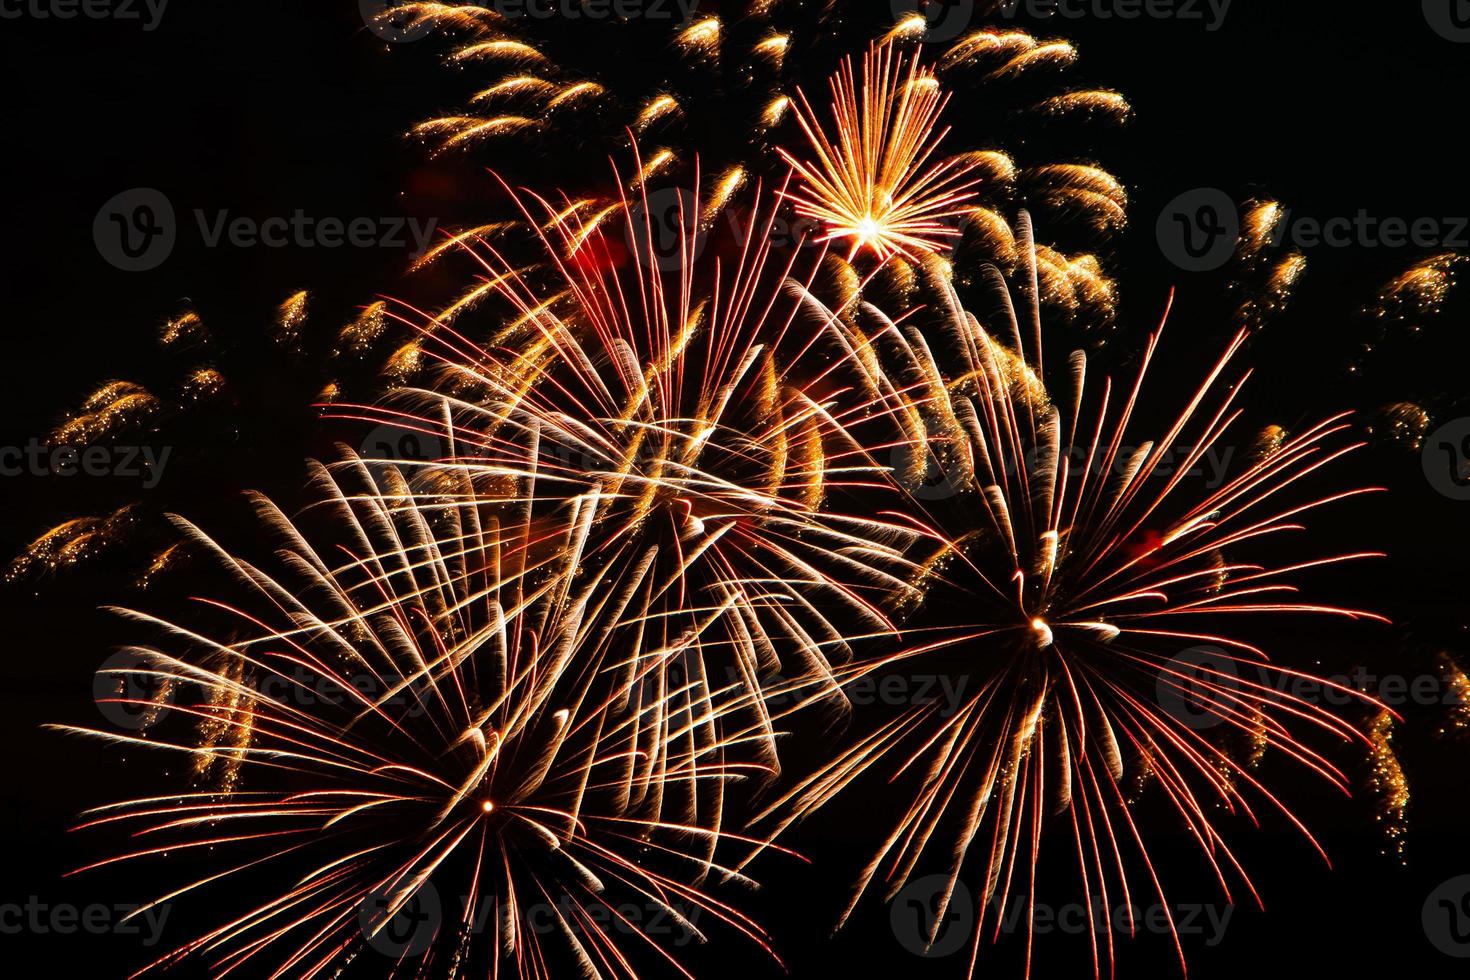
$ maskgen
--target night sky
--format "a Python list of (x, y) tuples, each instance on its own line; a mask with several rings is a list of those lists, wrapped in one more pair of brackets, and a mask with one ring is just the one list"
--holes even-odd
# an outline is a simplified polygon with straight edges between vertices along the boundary
[[(351, 0), (233, 4), (172, 0), (153, 31), (143, 21), (0, 18), (0, 126), (6, 145), (0, 228), (7, 378), (0, 388), (0, 447), (27, 446), (108, 378), (166, 382), (183, 362), (158, 353), (157, 325), (187, 308), (197, 309), (243, 372), (230, 410), (176, 430), (188, 443), (156, 489), (125, 477), (0, 476), (0, 556), (6, 559), (57, 522), (157, 493), (188, 514), (229, 515), (239, 489), (291, 494), (302, 486), (302, 462), (344, 436), (309, 424), (310, 364), (277, 355), (258, 335), (286, 296), (310, 289), (313, 321), (334, 329), (377, 295), (398, 291), (408, 252), (395, 248), (208, 248), (187, 218), (173, 253), (159, 269), (129, 274), (107, 264), (93, 243), (93, 217), (112, 196), (139, 186), (161, 189), (182, 212), (426, 219), (489, 194), (489, 178), (476, 166), (433, 168), (401, 134), (460, 95), (423, 52), (388, 46), (366, 31)], [(1021, 22), (1079, 45), (1078, 80), (1126, 93), (1136, 118), (1093, 149), (1131, 191), (1132, 226), (1113, 263), (1125, 293), (1125, 343), (1156, 321), (1176, 288), (1169, 341), (1190, 365), (1218, 349), (1231, 305), (1220, 276), (1179, 272), (1160, 254), (1154, 223), (1167, 202), (1194, 188), (1220, 188), (1237, 200), (1268, 194), (1306, 216), (1454, 217), (1470, 214), (1461, 107), (1470, 84), (1470, 47), (1439, 36), (1414, 1), (1383, 5), (1235, 0), (1218, 30), (1179, 20)], [(1331, 870), (1279, 818), (1265, 817), (1260, 832), (1235, 819), (1231, 839), (1267, 903), (1263, 914), (1241, 893), (1219, 946), (1186, 936), (1191, 977), (1371, 975), (1378, 967), (1421, 978), (1464, 975), (1465, 965), (1434, 950), (1420, 921), (1425, 900), (1439, 883), (1470, 871), (1465, 829), (1470, 787), (1470, 736), (1439, 738), (1435, 711), (1411, 707), (1398, 746), (1413, 790), (1406, 865), (1383, 856), (1361, 752), (1341, 756), (1358, 793), (1346, 800), (1282, 764), (1266, 762), (1333, 859)], [(4, 719), (0, 901), (115, 905), (152, 896), (148, 873), (61, 876), (106, 854), (107, 840), (65, 832), (82, 808), (127, 793), (133, 762), (41, 730), (45, 722), (97, 723), (90, 678), (116, 639), (100, 604), (134, 600), (107, 567), (0, 585), (6, 640), (0, 667), (0, 718)], [(1433, 248), (1317, 248), (1291, 307), (1251, 348), (1253, 413), (1289, 425), (1332, 411), (1409, 400), (1430, 406), (1436, 425), (1470, 414), (1463, 294), (1417, 336), (1394, 338), (1348, 374), (1370, 329), (1360, 314), (1376, 288)], [(1346, 602), (1381, 610), (1395, 625), (1283, 633), (1307, 663), (1358, 664), (1413, 678), (1432, 668), (1432, 651), (1470, 653), (1469, 505), (1436, 492), (1415, 453), (1376, 445), (1349, 464), (1352, 479), (1389, 488), (1389, 494), (1326, 519), (1325, 534), (1390, 558), (1322, 581)], [(806, 979), (853, 968), (866, 976), (963, 977), (964, 954), (924, 962), (899, 944), (881, 903), (868, 903), (848, 930), (826, 939), (852, 876), (874, 840), (853, 818), (867, 803), (859, 798), (794, 841), (814, 865), (769, 864), (766, 892), (745, 907), (770, 927), (792, 976)], [(0, 952), (20, 947), (39, 957), (32, 967), (71, 976), (124, 977), (156, 955), (131, 935), (0, 934)], [(1189, 840), (1163, 833), (1153, 850), (1177, 904), (1222, 903)], [(1038, 977), (1090, 977), (1091, 959), (1082, 937), (1040, 936)], [(1168, 939), (1150, 936), (1119, 945), (1119, 977), (1178, 975)], [(688, 954), (695, 976), (779, 976), (747, 951), (717, 947)], [(1022, 942), (983, 950), (979, 976), (1020, 976)], [(546, 167), (606, 166), (604, 151), (559, 158)], [(184, 941), (196, 920), (182, 910), (163, 943)], [(959, 127), (970, 110), (960, 97), (951, 106)], [(511, 173), (537, 166), (490, 157)]]

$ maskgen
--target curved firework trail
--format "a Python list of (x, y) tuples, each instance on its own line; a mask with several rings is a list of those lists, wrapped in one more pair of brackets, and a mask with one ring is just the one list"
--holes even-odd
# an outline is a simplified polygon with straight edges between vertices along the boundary
[[(263, 498), (256, 500), (264, 531), (281, 546), (274, 573), (249, 564), (187, 524), (187, 535), (229, 570), (238, 588), (229, 602), (206, 601), (228, 635), (127, 611), (124, 617), (162, 631), (159, 645), (135, 648), (128, 674), (152, 676), (173, 699), (153, 731), (139, 735), (55, 726), (122, 746), (182, 754), (192, 761), (199, 788), (100, 806), (81, 826), (129, 829), (139, 847), (80, 870), (151, 859), (195, 874), (138, 911), (183, 898), (224, 908), (252, 884), (271, 896), (151, 964), (150, 969), (204, 957), (218, 976), (249, 966), (277, 977), (334, 974), (357, 957), (387, 953), (390, 972), (454, 976), (473, 971), (548, 978), (563, 964), (590, 976), (635, 976), (638, 957), (676, 962), (658, 938), (616, 912), (631, 902), (669, 917), (698, 939), (710, 925), (728, 927), (765, 947), (759, 927), (700, 887), (709, 874), (748, 881), (713, 859), (718, 842), (740, 840), (720, 825), (724, 784), (754, 770), (726, 759), (715, 714), (692, 711), (687, 691), (654, 682), (654, 667), (697, 640), (697, 632), (662, 647), (629, 642), (629, 594), (608, 589), (606, 573), (578, 574), (594, 504), (567, 525), (545, 528), (499, 500), (417, 498), (395, 470), (382, 470), (376, 483), (363, 462), (351, 460), (336, 474), (317, 469), (318, 502), (294, 523)], [(153, 710), (156, 700), (122, 695), (120, 705)], [(427, 922), (404, 936), (404, 910)]]
[[(1251, 768), (1268, 747), (1346, 791), (1347, 777), (1310, 744), (1309, 732), (1372, 746), (1368, 736), (1277, 680), (1302, 680), (1350, 693), (1348, 688), (1272, 663), (1265, 649), (1249, 640), (1251, 628), (1282, 614), (1378, 619), (1374, 614), (1299, 600), (1296, 578), (1317, 568), (1382, 555), (1305, 553), (1279, 564), (1261, 557), (1277, 546), (1299, 548), (1304, 518), (1324, 506), (1373, 491), (1359, 488), (1310, 497), (1300, 489), (1356, 445), (1340, 445), (1346, 417), (1337, 415), (1263, 447), (1257, 458), (1218, 487), (1202, 489), (1187, 475), (1234, 430), (1243, 378), (1225, 381), (1245, 336), (1237, 336), (1175, 418), (1156, 425), (1138, 409), (1159, 336), (1151, 336), (1133, 381), (1088, 393), (1086, 355), (1076, 352), (1057, 378), (1045, 373), (1034, 277), (1023, 285), (1020, 316), (997, 273), (1003, 300), (997, 331), (988, 330), (944, 288), (935, 332), (891, 323), (879, 334), (895, 377), (950, 378), (922, 407), (933, 435), (924, 440), (949, 502), (917, 505), (902, 516), (930, 541), (921, 573), (928, 607), (906, 623), (903, 649), (851, 665), (838, 679), (912, 670), (966, 679), (958, 704), (913, 706), (842, 748), (756, 818), (775, 822), (772, 837), (815, 812), (866, 774), (882, 774), (909, 789), (903, 812), (862, 874), (844, 920), (870, 886), (897, 895), (925, 859), (948, 875), (932, 929), (940, 929), (955, 887), (972, 868), (980, 915), (970, 952), (973, 972), (987, 918), (1017, 895), (1027, 904), (1029, 973), (1038, 857), (1047, 824), (1071, 837), (1085, 903), (1131, 902), (1130, 864), (1142, 863), (1148, 888), (1169, 908), (1126, 784), (1131, 779), (1156, 786), (1231, 900), (1234, 876), (1255, 896), (1249, 877), (1211, 815), (1214, 808), (1253, 819), (1260, 802), (1277, 811), (1311, 839), (1305, 826)], [(1090, 921), (1095, 970), (1114, 960), (1113, 935)], [(959, 354), (959, 364), (942, 368), (930, 347)]]
[[(620, 203), (618, 220), (587, 227), (551, 201), (517, 196), (527, 224), (539, 234), (551, 282), (524, 274), (487, 243), (476, 247), (487, 291), (503, 304), (508, 328), (483, 347), (440, 320), (414, 313), (427, 355), (443, 364), (443, 378), (433, 388), (402, 391), (385, 406), (357, 410), (360, 416), (440, 438), (445, 458), (429, 465), (462, 473), (478, 489), (512, 480), (534, 487), (539, 504), (592, 502), (595, 531), (582, 563), (632, 595), (647, 641), (663, 646), (698, 629), (687, 667), (702, 697), (733, 683), (756, 716), (769, 764), (776, 764), (776, 730), (759, 694), (767, 678), (810, 678), (814, 699), (835, 695), (831, 664), (847, 660), (855, 638), (887, 635), (893, 628), (881, 607), (913, 577), (904, 546), (913, 536), (909, 528), (842, 508), (829, 500), (886, 486), (869, 434), (891, 430), (882, 419), (901, 402), (881, 386), (868, 344), (812, 293), (824, 249), (775, 251), (775, 211), (758, 187), (743, 233), (732, 242), (705, 237), (697, 220), (702, 205), (697, 191), (679, 201), (674, 240), (662, 242), (648, 193)], [(728, 612), (709, 630), (701, 625), (715, 611)]]

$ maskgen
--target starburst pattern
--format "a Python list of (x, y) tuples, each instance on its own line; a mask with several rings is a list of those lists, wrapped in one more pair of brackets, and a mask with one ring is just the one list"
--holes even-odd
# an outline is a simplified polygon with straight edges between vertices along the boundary
[(918, 53), (905, 59), (890, 44), (870, 50), (863, 59), (860, 81), (849, 58), (831, 82), (833, 128), (827, 132), (803, 92), (798, 92), (797, 118), (809, 144), (809, 159), (781, 150), (799, 177), (799, 188), (790, 195), (799, 214), (822, 223), (826, 240), (846, 244), (849, 259), (866, 250), (881, 260), (900, 254), (910, 259), (941, 250), (945, 242), (959, 237), (958, 223), (972, 211), (978, 163), (960, 158), (934, 159), (947, 131), (939, 129), (939, 119), (948, 100), (934, 76), (921, 70)]
[[(233, 575), (236, 596), (207, 603), (225, 634), (132, 611), (122, 615), (162, 633), (160, 644), (135, 648), (129, 675), (153, 677), (170, 691), (169, 718), (138, 735), (59, 726), (116, 745), (184, 755), (193, 761), (198, 790), (129, 800), (92, 810), (83, 827), (129, 827), (140, 846), (82, 870), (149, 859), (195, 875), (138, 910), (186, 898), (231, 912), (228, 921), (152, 963), (153, 968), (204, 957), (218, 976), (249, 967), (301, 978), (335, 974), (356, 956), (389, 953), (403, 972), (457, 976), (471, 970), (549, 978), (567, 964), (591, 977), (635, 976), (639, 956), (673, 962), (655, 936), (606, 911), (629, 901), (671, 917), (697, 938), (716, 923), (765, 946), (758, 926), (700, 886), (712, 871), (725, 881), (749, 881), (715, 862), (716, 844), (739, 839), (721, 827), (723, 787), (752, 768), (725, 758), (726, 744), (709, 734), (718, 721), (676, 688), (639, 700), (657, 665), (680, 657), (698, 632), (661, 647), (628, 642), (629, 594), (609, 589), (605, 573), (578, 574), (595, 504), (562, 527), (528, 522), (512, 507), (459, 493), (452, 504), (416, 497), (396, 470), (377, 472), (352, 459), (336, 475), (317, 469), (318, 502), (295, 523), (262, 498), (256, 504), (265, 535), (281, 544), (275, 573), (249, 563), (190, 525), (187, 536)], [(285, 885), (261, 903), (241, 908), (262, 881)], [(151, 699), (122, 694), (116, 705), (154, 710)], [(420, 924), (406, 937), (400, 916), (408, 910)]]
[[(775, 765), (775, 730), (758, 694), (762, 675), (811, 677), (817, 699), (834, 694), (830, 664), (846, 659), (852, 639), (892, 630), (879, 604), (908, 585), (904, 527), (830, 506), (829, 496), (881, 485), (883, 469), (864, 433), (896, 403), (874, 383), (876, 369), (862, 340), (811, 293), (822, 255), (795, 247), (780, 257), (773, 246), (774, 208), (758, 207), (735, 242), (705, 240), (696, 217), (703, 209), (698, 194), (663, 199), (673, 212), (660, 213), (648, 193), (623, 204), (617, 217), (588, 229), (563, 207), (535, 197), (521, 200), (528, 226), (538, 230), (554, 285), (538, 287), (490, 247), (479, 247), (487, 282), (516, 328), (484, 348), (435, 319), (417, 323), (446, 376), (432, 388), (403, 391), (388, 406), (359, 410), (367, 418), (434, 435), (447, 449), (436, 465), (461, 469), (480, 486), (512, 478), (536, 483), (541, 501), (594, 499), (596, 534), (585, 561), (607, 573), (609, 586), (633, 593), (650, 642), (667, 644), (717, 609), (730, 612), (696, 642), (700, 689), (707, 694), (732, 680), (751, 696), (769, 759)], [(658, 228), (671, 222), (680, 232), (660, 243)]]
[[(1158, 334), (1150, 338), (1133, 382), (1087, 394), (1087, 357), (1074, 353), (1062, 375), (1048, 384), (1036, 307), (1002, 294), (996, 335), (947, 292), (936, 350), (960, 354), (958, 367), (943, 369), (915, 330), (889, 326), (895, 372), (956, 379), (924, 407), (944, 439), (934, 439), (932, 465), (951, 498), (910, 515), (931, 541), (923, 567), (927, 607), (942, 606), (940, 626), (920, 612), (906, 624), (906, 643), (899, 651), (850, 667), (851, 678), (898, 670), (955, 675), (973, 681), (951, 713), (935, 703), (911, 708), (837, 750), (832, 759), (763, 811), (779, 832), (815, 812), (869, 772), (885, 772), (907, 788), (899, 817), (859, 879), (852, 907), (871, 886), (893, 898), (923, 861), (936, 862), (949, 879), (933, 922), (937, 931), (956, 886), (973, 869), (977, 906), (988, 912), (1020, 896), (1032, 921), (1041, 844), (1051, 824), (1070, 839), (1086, 904), (1139, 894), (1129, 872), (1143, 866), (1147, 887), (1167, 909), (1166, 894), (1124, 779), (1130, 772), (1157, 788), (1231, 900), (1233, 877), (1255, 896), (1249, 877), (1218, 823), (1215, 811), (1253, 816), (1261, 800), (1312, 839), (1304, 824), (1228, 743), (1237, 738), (1253, 760), (1268, 746), (1346, 792), (1348, 778), (1313, 745), (1314, 736), (1368, 746), (1368, 736), (1290, 687), (1300, 679), (1348, 693), (1350, 689), (1273, 663), (1249, 629), (1273, 617), (1298, 615), (1374, 620), (1373, 614), (1297, 599), (1297, 578), (1328, 566), (1378, 556), (1365, 552), (1314, 554), (1269, 563), (1279, 541), (1299, 536), (1307, 514), (1370, 491), (1346, 490), (1303, 498), (1296, 492), (1356, 446), (1336, 444), (1348, 426), (1338, 415), (1284, 439), (1220, 486), (1202, 488), (1187, 475), (1234, 431), (1241, 384), (1223, 382), (1245, 338), (1238, 335), (1176, 417), (1158, 427), (1140, 418), (1146, 376), (1157, 354)], [(1092, 947), (1097, 973), (1114, 960), (1114, 936), (1093, 926)], [(986, 930), (982, 922), (972, 934), (971, 972)], [(1021, 300), (1035, 294), (1034, 268)]]

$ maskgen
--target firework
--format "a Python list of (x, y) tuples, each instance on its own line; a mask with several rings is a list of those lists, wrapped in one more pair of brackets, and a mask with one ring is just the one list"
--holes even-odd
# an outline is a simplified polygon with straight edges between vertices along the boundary
[(160, 345), (166, 349), (170, 349), (185, 346), (202, 346), (209, 342), (210, 334), (201, 317), (194, 311), (189, 310), (165, 322), (160, 329)]
[(138, 505), (127, 505), (106, 516), (82, 516), (68, 519), (38, 536), (11, 562), (5, 576), (9, 582), (21, 582), (40, 573), (55, 573), (116, 549), (135, 532), (140, 521)]
[(899, 253), (912, 260), (920, 253), (939, 251), (947, 240), (960, 236), (953, 224), (968, 214), (977, 181), (972, 175), (975, 166), (955, 157), (931, 162), (948, 131), (938, 129), (939, 118), (948, 100), (934, 76), (921, 70), (918, 54), (905, 60), (888, 44), (866, 53), (859, 82), (850, 59), (831, 82), (833, 129), (829, 137), (804, 94), (799, 91), (797, 118), (810, 146), (811, 160), (781, 151), (801, 180), (791, 197), (799, 214), (820, 221), (826, 232), (824, 240), (846, 243), (849, 260), (865, 249), (881, 260)]
[[(850, 5), (759, 0), (688, 20), (505, 17), (475, 4), (403, 3), (373, 26), (410, 36), (437, 28), (456, 43), (446, 62), (473, 86), (459, 109), (413, 128), (432, 156), (494, 151), (499, 166), (561, 190), (513, 195), (518, 217), (474, 213), (481, 194), (463, 194), (454, 232), (416, 261), (415, 272), (457, 258), (476, 274), (453, 298), (370, 302), (327, 343), (310, 344), (321, 304), (299, 291), (276, 308), (266, 333), (294, 365), (331, 351), (288, 395), (438, 443), (436, 458), (404, 474), (387, 458), (314, 470), (319, 504), (294, 521), (261, 499), (261, 527), (279, 548), (266, 572), (189, 525), (150, 548), (145, 586), (211, 558), (231, 574), (233, 593), (186, 622), (123, 614), (164, 639), (133, 651), (158, 694), (116, 702), (147, 719), (141, 734), (62, 730), (187, 759), (190, 788), (97, 808), (85, 825), (133, 833), (137, 848), (92, 866), (204, 862), (157, 898), (228, 911), (220, 924), (152, 965), (206, 959), (217, 973), (336, 974), (396, 944), (402, 914), (447, 901), (421, 949), (394, 949), (399, 973), (633, 976), (641, 959), (686, 968), (614, 910), (632, 900), (702, 938), (701, 916), (766, 947), (760, 928), (716, 896), (764, 847), (860, 781), (889, 776), (898, 812), (841, 917), (874, 890), (895, 897), (923, 866), (945, 872), (934, 931), (961, 882), (974, 883), (985, 916), (1020, 897), (1034, 925), (1042, 838), (1062, 836), (1086, 904), (1129, 908), (1144, 890), (1169, 909), (1137, 804), (1148, 793), (1200, 851), (1228, 899), (1255, 891), (1225, 824), (1267, 809), (1312, 836), (1257, 768), (1268, 752), (1346, 789), (1322, 741), (1363, 745), (1389, 848), (1402, 857), (1409, 797), (1388, 710), (1360, 729), (1286, 690), (1332, 683), (1276, 663), (1260, 637), (1279, 616), (1377, 617), (1297, 598), (1312, 573), (1377, 553), (1294, 555), (1312, 512), (1369, 490), (1305, 493), (1345, 452), (1346, 415), (1301, 428), (1264, 427), (1239, 468), (1204, 489), (1192, 474), (1241, 427), (1239, 352), (1293, 298), (1307, 260), (1277, 251), (1288, 212), (1275, 200), (1245, 205), (1229, 311), (1242, 329), (1180, 412), (1156, 424), (1146, 379), (1160, 338), (1150, 335), (1130, 383), (1089, 383), (1082, 353), (1049, 371), (1041, 324), (1071, 323), (1094, 348), (1118, 318), (1107, 244), (1129, 221), (1129, 192), (1107, 169), (1079, 156), (1024, 158), (1072, 122), (1119, 124), (1132, 112), (1120, 93), (1050, 87), (1079, 57), (1069, 42), (986, 28), (918, 54), (928, 21)], [(34, 541), (8, 573), (14, 581), (59, 571), (141, 539), (158, 514), (133, 507), (62, 523)], [(957, 704), (918, 706), (855, 732), (822, 722), (852, 682), (905, 671), (962, 676)], [(52, 438), (87, 444), (176, 420), (163, 386), (108, 382)], [(1461, 257), (1419, 259), (1366, 309), (1379, 335), (1413, 335), (1447, 303)], [(769, 792), (787, 717), (800, 737), (840, 730), (829, 759), (762, 802), (760, 841), (728, 832), (727, 787), (743, 779)], [(162, 326), (166, 350), (206, 347), (224, 363), (188, 369), (176, 406), (188, 412), (253, 390), (192, 311)], [(1418, 452), (1440, 410), (1385, 396), (1371, 434)], [(399, 391), (368, 408), (339, 372), (368, 367)], [(1022, 287), (983, 317), (959, 295), (1009, 276)], [(234, 444), (253, 414), (240, 410), (196, 444)], [(638, 165), (608, 181), (588, 154), (627, 153)], [(1061, 235), (1038, 245), (1022, 206), (1041, 209)], [(1112, 932), (1092, 933), (1094, 972), (1116, 959)], [(790, 211), (822, 230), (780, 242)], [(830, 120), (805, 97), (830, 86)], [(1456, 692), (1470, 684), (1451, 660), (1445, 678)], [(972, 975), (987, 924), (975, 925)]]
[(1375, 797), (1377, 805), (1376, 819), (1382, 829), (1385, 840), (1384, 851), (1402, 863), (1405, 859), (1408, 829), (1407, 814), (1411, 798), (1408, 781), (1394, 747), (1394, 716), (1386, 710), (1378, 712), (1368, 728), (1371, 741), (1369, 788)]
[[(596, 504), (587, 500), (572, 523), (549, 529), (517, 517), (518, 509), (458, 492), (452, 504), (415, 496), (396, 470), (369, 471), (351, 459), (335, 473), (316, 470), (317, 502), (294, 522), (263, 497), (255, 505), (266, 536), (279, 545), (275, 573), (249, 563), (185, 522), (192, 545), (215, 559), (234, 581), (230, 600), (205, 602), (210, 626), (166, 622), (143, 612), (121, 614), (163, 636), (158, 645), (134, 648), (130, 676), (149, 676), (170, 694), (165, 717), (138, 735), (62, 727), (119, 746), (183, 755), (190, 760), (194, 787), (112, 804), (89, 812), (83, 827), (128, 828), (140, 846), (81, 870), (152, 860), (193, 876), (139, 909), (184, 899), (231, 911), (229, 920), (153, 962), (151, 969), (202, 957), (219, 976), (247, 966), (297, 976), (335, 975), (358, 956), (396, 956), (393, 972), (451, 976), (477, 971), (547, 978), (566, 962), (587, 976), (634, 976), (639, 950), (673, 958), (634, 923), (598, 914), (633, 902), (669, 916), (696, 937), (715, 924), (766, 944), (754, 922), (702, 889), (706, 876), (749, 881), (714, 862), (715, 844), (739, 839), (721, 829), (723, 786), (752, 767), (725, 760), (725, 744), (705, 736), (718, 717), (690, 713), (684, 690), (652, 684), (654, 665), (679, 658), (698, 632), (661, 647), (627, 640), (633, 598), (600, 573), (578, 574)], [(157, 713), (157, 699), (122, 694), (112, 704)], [(407, 940), (396, 917), (407, 908), (427, 924)], [(269, 887), (259, 905), (239, 897)]]
[[(973, 681), (952, 714), (931, 705), (913, 707), (836, 752), (834, 758), (765, 810), (777, 833), (820, 808), (869, 771), (886, 772), (912, 789), (901, 815), (859, 880), (852, 906), (872, 887), (892, 898), (926, 858), (947, 874), (934, 929), (967, 870), (977, 865), (976, 907), (1002, 908), (1017, 895), (1034, 914), (1037, 858), (1050, 823), (1071, 840), (1086, 904), (1137, 894), (1128, 869), (1140, 864), (1164, 908), (1164, 888), (1123, 785), (1130, 771), (1162, 795), (1232, 901), (1231, 877), (1255, 892), (1214, 813), (1253, 815), (1260, 800), (1312, 837), (1283, 801), (1250, 770), (1266, 746), (1344, 790), (1348, 782), (1307, 735), (1370, 744), (1352, 725), (1290, 691), (1294, 680), (1349, 690), (1274, 663), (1249, 637), (1260, 621), (1289, 614), (1370, 619), (1372, 614), (1299, 600), (1296, 579), (1316, 569), (1372, 556), (1365, 553), (1301, 557), (1280, 564), (1264, 558), (1315, 509), (1370, 491), (1353, 489), (1301, 500), (1297, 488), (1355, 447), (1335, 444), (1349, 424), (1337, 416), (1280, 439), (1265, 455), (1214, 487), (1201, 488), (1187, 475), (1226, 440), (1238, 420), (1240, 383), (1224, 380), (1245, 335), (1237, 336), (1174, 420), (1154, 429), (1138, 409), (1159, 336), (1150, 338), (1133, 382), (1088, 394), (1086, 355), (1074, 354), (1057, 380), (1044, 369), (1034, 264), (1018, 300), (1004, 294), (991, 332), (949, 292), (927, 341), (913, 325), (888, 329), (895, 369), (906, 362), (917, 377), (954, 377), (922, 407), (934, 420), (931, 467), (952, 498), (925, 508), (931, 554), (922, 564), (927, 609), (905, 623), (906, 649), (851, 666), (843, 678), (903, 670), (947, 673)], [(1096, 971), (1114, 958), (1113, 936), (1092, 934)], [(928, 346), (964, 353), (958, 367), (940, 368)], [(983, 921), (975, 930), (970, 969), (979, 953)], [(1244, 760), (1229, 750), (1231, 738), (1244, 742)]]
[[(812, 291), (822, 250), (775, 251), (774, 209), (768, 205), (751, 214), (736, 241), (705, 239), (698, 217), (706, 209), (695, 192), (670, 198), (673, 213), (659, 213), (649, 193), (628, 201), (603, 225), (588, 229), (571, 211), (538, 198), (517, 198), (542, 242), (550, 278), (525, 277), (488, 245), (479, 250), (487, 281), (508, 322), (491, 345), (480, 346), (438, 320), (418, 321), (426, 353), (444, 368), (434, 387), (407, 391), (363, 416), (437, 437), (445, 452), (432, 466), (466, 471), (480, 487), (501, 486), (507, 477), (535, 483), (539, 502), (594, 499), (597, 533), (585, 561), (608, 576), (609, 587), (635, 594), (646, 642), (665, 646), (718, 608), (731, 611), (696, 644), (696, 677), (703, 696), (731, 681), (748, 693), (759, 692), (764, 678), (812, 677), (820, 698), (836, 694), (829, 664), (847, 658), (850, 640), (892, 630), (879, 605), (909, 587), (899, 525), (847, 512), (831, 500), (881, 483), (883, 446), (867, 441), (868, 426), (899, 402), (877, 384), (871, 352)], [(759, 697), (751, 698), (772, 764), (776, 734)], [(681, 229), (673, 241), (660, 241), (656, 230), (671, 224)]]
[(130, 381), (118, 380), (105, 383), (85, 399), (79, 411), (71, 414), (50, 436), (50, 443), (61, 446), (89, 444), (131, 430), (148, 426), (160, 412), (162, 405), (158, 398), (144, 386)]

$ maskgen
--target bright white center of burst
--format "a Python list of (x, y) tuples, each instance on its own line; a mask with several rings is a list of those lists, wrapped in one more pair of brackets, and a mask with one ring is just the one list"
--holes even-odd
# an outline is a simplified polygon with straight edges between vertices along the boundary
[(1033, 619), (1030, 626), (1037, 635), (1039, 644), (1043, 649), (1051, 645), (1054, 637), (1051, 629), (1045, 620), (1039, 617)]
[(861, 240), (865, 243), (870, 243), (880, 238), (882, 234), (882, 229), (878, 221), (871, 215), (860, 220), (857, 224), (857, 229)]
[(494, 808), (493, 802), (489, 800), (485, 800), (482, 804), (482, 811), (487, 814), (493, 812)]

